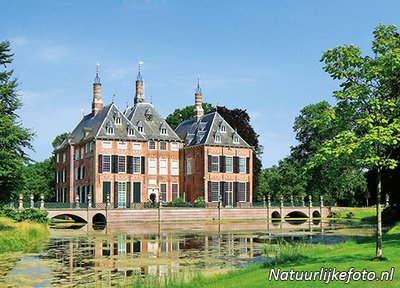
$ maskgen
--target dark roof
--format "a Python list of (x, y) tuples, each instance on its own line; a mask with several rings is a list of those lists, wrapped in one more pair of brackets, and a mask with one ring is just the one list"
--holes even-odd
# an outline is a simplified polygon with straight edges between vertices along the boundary
[[(85, 115), (76, 127), (67, 138), (56, 150), (61, 150), (70, 144), (75, 145), (81, 142), (97, 138), (101, 138), (127, 140), (146, 141), (146, 139), (127, 118), (113, 103), (104, 107), (94, 116), (91, 114)], [(111, 135), (107, 134), (107, 127), (113, 127), (115, 132)], [(134, 128), (134, 135), (128, 137), (128, 128)], [(115, 124), (115, 117), (121, 117), (121, 124)]]
[[(241, 147), (250, 148), (251, 146), (246, 143), (243, 139), (223, 118), (218, 112), (215, 112), (203, 115), (197, 123), (193, 119), (182, 122), (175, 130), (179, 137), (185, 142), (183, 147), (185, 147), (203, 144), (209, 145), (228, 146)], [(215, 142), (215, 135), (220, 135), (220, 142)], [(238, 143), (234, 143), (234, 136), (238, 136)], [(221, 131), (221, 126), (225, 126), (225, 131)]]
[[(127, 116), (130, 121), (137, 127), (140, 122), (143, 127), (143, 135), (149, 140), (181, 141), (181, 140), (171, 127), (165, 122), (164, 118), (160, 115), (152, 104), (148, 103), (138, 103), (132, 108), (128, 108), (126, 112), (130, 112)], [(166, 135), (161, 135), (161, 127), (168, 129)], [(147, 122), (146, 115), (152, 115), (152, 120)]]

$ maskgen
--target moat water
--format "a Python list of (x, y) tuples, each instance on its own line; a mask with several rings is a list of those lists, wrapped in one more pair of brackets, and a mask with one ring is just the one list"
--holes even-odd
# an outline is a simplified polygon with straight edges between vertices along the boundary
[(40, 252), (31, 254), (13, 253), (0, 255), (0, 284), (4, 287), (81, 287), (93, 287), (112, 286), (116, 283), (123, 283), (130, 277), (164, 277), (170, 275), (195, 275), (199, 271), (205, 275), (241, 268), (253, 263), (261, 263), (266, 260), (262, 250), (265, 245), (275, 245), (282, 242), (298, 242), (332, 244), (375, 234), (372, 226), (356, 224), (333, 224), (323, 221), (281, 221), (254, 220), (248, 221), (219, 223), (213, 222), (145, 223), (111, 223), (106, 226), (80, 225), (56, 225), (51, 228), (50, 237)]

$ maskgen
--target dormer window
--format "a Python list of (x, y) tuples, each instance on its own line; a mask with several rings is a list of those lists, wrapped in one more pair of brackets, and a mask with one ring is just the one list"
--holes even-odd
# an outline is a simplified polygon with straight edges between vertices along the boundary
[(115, 115), (115, 124), (120, 125), (122, 124), (122, 120), (121, 119), (122, 117), (120, 113), (118, 111)]
[(167, 128), (165, 123), (162, 123), (161, 127), (160, 128), (160, 134), (163, 135), (167, 135)]
[(239, 144), (239, 136), (237, 132), (235, 131), (233, 135), (233, 143), (235, 144)]
[(220, 127), (220, 131), (222, 132), (226, 132), (226, 126), (224, 122), (223, 122)]
[(142, 121), (139, 121), (137, 124), (137, 128), (139, 132), (143, 133), (144, 132), (143, 125)]
[(109, 135), (114, 135), (114, 126), (112, 122), (110, 121), (107, 126), (106, 129), (106, 134)]
[(134, 128), (132, 124), (129, 124), (128, 129), (128, 136), (134, 136)]
[(217, 131), (214, 136), (214, 141), (220, 143), (221, 141), (221, 136), (219, 132)]

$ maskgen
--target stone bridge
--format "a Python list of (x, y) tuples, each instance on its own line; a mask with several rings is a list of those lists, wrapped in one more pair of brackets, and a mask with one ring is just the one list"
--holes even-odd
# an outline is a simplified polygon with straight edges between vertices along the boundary
[(97, 209), (99, 208), (52, 208), (45, 209), (49, 212), (48, 217), (53, 218), (59, 216), (67, 216), (77, 222), (93, 223), (98, 222), (147, 222), (158, 221), (162, 222), (175, 221), (221, 220), (238, 220), (261, 219), (303, 218), (325, 218), (331, 213), (331, 207), (287, 207), (233, 208), (158, 208), (139, 209), (119, 208)]

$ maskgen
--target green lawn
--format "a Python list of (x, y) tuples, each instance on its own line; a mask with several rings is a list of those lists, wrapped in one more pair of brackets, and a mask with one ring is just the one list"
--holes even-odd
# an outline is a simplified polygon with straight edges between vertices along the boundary
[(292, 268), (295, 271), (319, 271), (323, 268), (336, 268), (337, 271), (347, 271), (352, 267), (361, 272), (364, 269), (378, 273), (382, 271), (390, 271), (391, 267), (395, 267), (395, 271), (393, 281), (389, 282), (383, 281), (379, 282), (375, 281), (370, 282), (359, 281), (355, 282), (353, 281), (346, 285), (344, 282), (337, 281), (326, 284), (322, 281), (317, 281), (313, 282), (307, 281), (269, 281), (268, 278), (271, 268), (263, 268), (260, 266), (254, 266), (241, 270), (235, 271), (222, 275), (217, 275), (205, 278), (199, 277), (188, 283), (175, 285), (171, 285), (168, 287), (233, 287), (298, 287), (400, 287), (400, 271), (398, 271), (400, 264), (400, 228), (398, 225), (384, 236), (383, 253), (385, 257), (389, 258), (389, 261), (379, 262), (369, 261), (375, 255), (375, 244), (374, 239), (369, 239), (362, 243), (349, 242), (331, 246), (319, 245), (313, 248), (304, 249), (300, 257), (293, 257), (297, 259), (280, 264), (274, 264), (273, 269), (281, 268), (281, 271), (290, 271)]

